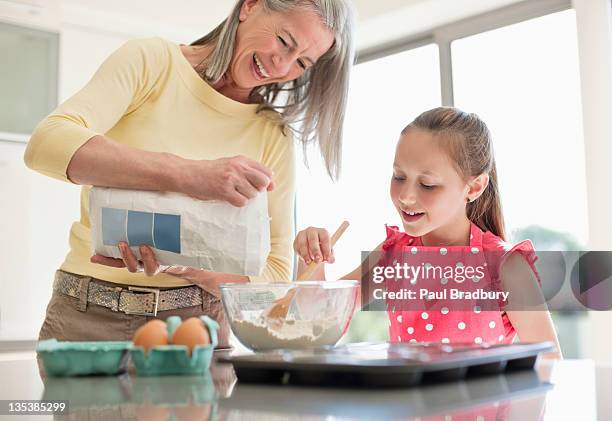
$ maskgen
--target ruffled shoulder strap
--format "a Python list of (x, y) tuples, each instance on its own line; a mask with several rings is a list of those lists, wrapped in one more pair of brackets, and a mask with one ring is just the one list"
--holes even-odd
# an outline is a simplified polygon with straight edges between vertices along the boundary
[(507, 248), (507, 250), (503, 253), (500, 265), (504, 263), (509, 256), (514, 253), (518, 253), (522, 255), (525, 259), (531, 268), (539, 284), (541, 285), (541, 280), (535, 264), (538, 258), (535, 249), (531, 240), (523, 240), (516, 244)]
[(509, 243), (506, 242), (499, 237), (489, 231), (487, 231), (482, 233), (482, 246), (485, 251), (498, 252), (500, 255), (507, 251), (509, 247)]
[(415, 242), (415, 238), (400, 230), (397, 226), (393, 226), (385, 225), (386, 231), (386, 238), (382, 245), (382, 249), (385, 251), (398, 249), (404, 246), (414, 244)]
[(500, 282), (501, 271), (501, 267), (507, 258), (513, 253), (520, 253), (525, 259), (529, 265), (537, 279), (539, 284), (541, 284), (541, 280), (535, 264), (538, 258), (531, 240), (524, 240), (514, 245), (503, 240), (499, 237), (487, 231), (483, 235), (483, 248), (485, 251), (485, 256), (490, 269), (494, 272), (491, 274), (493, 279)]

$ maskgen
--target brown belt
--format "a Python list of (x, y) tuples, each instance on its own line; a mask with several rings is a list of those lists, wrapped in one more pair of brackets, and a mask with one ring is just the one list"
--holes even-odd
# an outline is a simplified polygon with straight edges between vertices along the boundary
[(195, 306), (203, 303), (202, 295), (203, 290), (197, 286), (192, 286), (169, 289), (161, 289), (130, 286), (125, 287), (113, 286), (101, 282), (94, 278), (57, 270), (55, 277), (53, 289), (65, 295), (80, 299), (83, 293), (83, 280), (87, 281), (86, 285), (87, 291), (87, 302), (105, 307), (115, 311), (119, 311), (129, 314), (151, 316), (156, 316), (158, 311), (163, 311)]

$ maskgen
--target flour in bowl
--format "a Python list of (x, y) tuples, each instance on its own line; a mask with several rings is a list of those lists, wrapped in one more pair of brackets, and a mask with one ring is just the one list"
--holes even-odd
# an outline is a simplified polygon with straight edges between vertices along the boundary
[(282, 325), (277, 328), (272, 328), (266, 325), (261, 321), (254, 321), (240, 320), (233, 323), (232, 328), (238, 339), (246, 346), (255, 350), (262, 350), (286, 348), (287, 349), (300, 349), (318, 347), (326, 345), (334, 345), (341, 337), (343, 332), (336, 319), (311, 321), (305, 320), (286, 320)]

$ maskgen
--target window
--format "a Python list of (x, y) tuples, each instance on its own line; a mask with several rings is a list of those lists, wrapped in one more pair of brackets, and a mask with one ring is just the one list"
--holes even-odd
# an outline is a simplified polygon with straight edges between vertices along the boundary
[[(501, 194), (508, 231), (518, 237), (527, 230), (533, 235), (538, 227), (538, 232), (557, 233), (560, 238), (569, 235), (586, 245), (588, 232), (587, 222), (585, 166), (575, 10), (567, 10), (453, 41), (452, 46), (453, 82), (455, 106), (479, 114), (488, 125), (493, 134)], [(560, 242), (548, 241), (558, 247)]]

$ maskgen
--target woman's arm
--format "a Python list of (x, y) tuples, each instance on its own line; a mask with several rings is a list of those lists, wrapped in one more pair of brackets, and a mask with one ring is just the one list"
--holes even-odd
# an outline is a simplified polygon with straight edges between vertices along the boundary
[(72, 157), (67, 168), (67, 178), (75, 184), (146, 190), (178, 191), (180, 184), (180, 167), (186, 160), (171, 154), (143, 151), (117, 142), (103, 135), (96, 135), (79, 148)]
[(167, 153), (150, 152), (124, 145), (102, 135), (96, 135), (79, 148), (72, 157), (67, 168), (67, 178), (76, 184), (144, 190), (179, 192), (203, 200), (224, 200), (235, 206), (244, 206), (257, 192), (265, 189), (272, 190), (272, 172), (258, 162), (241, 156), (211, 160), (191, 160)]
[(549, 341), (555, 344), (556, 351), (542, 355), (546, 358), (562, 358), (561, 350), (553, 323), (536, 277), (531, 267), (523, 256), (515, 252), (506, 259), (501, 269), (502, 288), (509, 293), (508, 298), (508, 308), (514, 309), (506, 312), (519, 337), (521, 342)]

